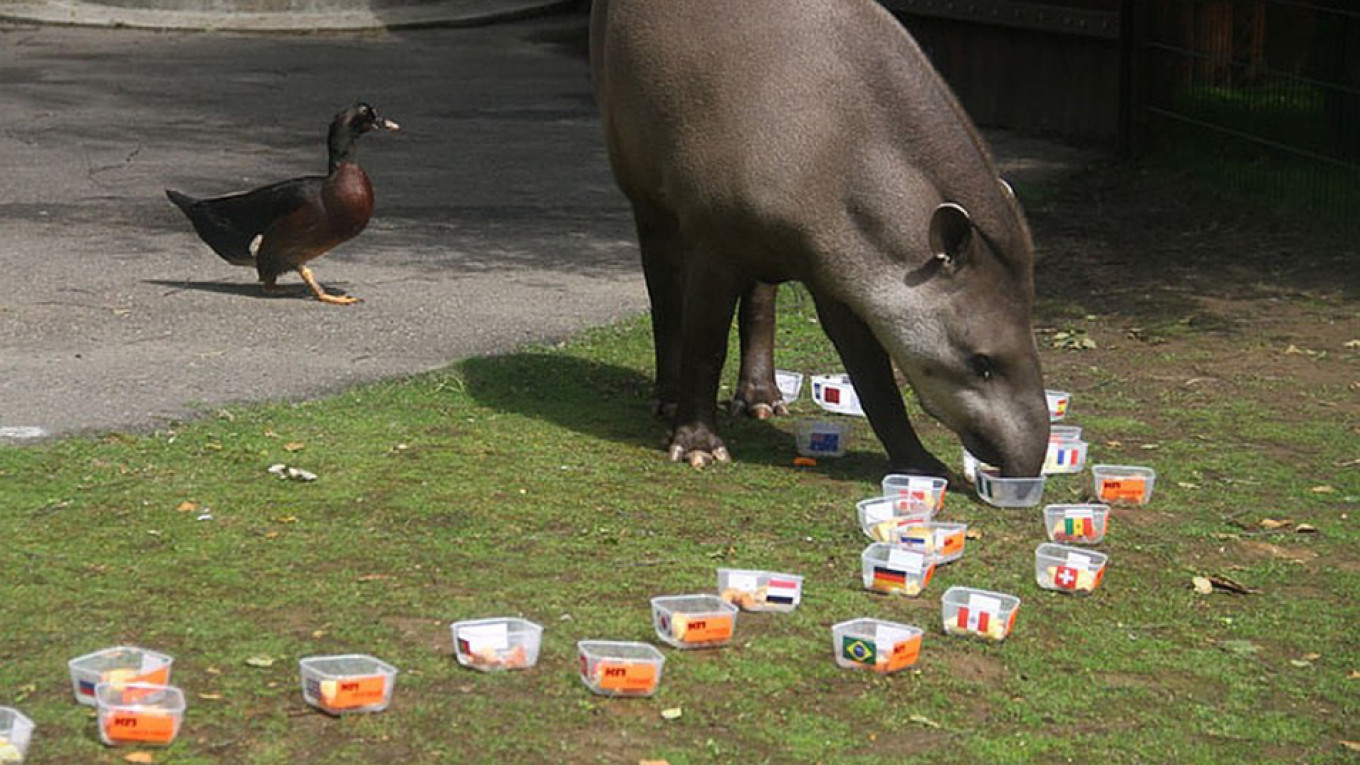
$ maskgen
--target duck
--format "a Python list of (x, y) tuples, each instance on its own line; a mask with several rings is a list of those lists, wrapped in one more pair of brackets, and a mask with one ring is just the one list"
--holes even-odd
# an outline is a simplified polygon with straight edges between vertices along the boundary
[(306, 176), (278, 182), (249, 191), (211, 198), (197, 199), (171, 189), (164, 190), (168, 198), (186, 215), (199, 237), (229, 264), (255, 267), (265, 294), (278, 294), (284, 291), (277, 283), (280, 276), (295, 270), (316, 298), (325, 304), (346, 305), (363, 302), (355, 296), (329, 294), (320, 284), (307, 264), (364, 231), (374, 210), (374, 193), (369, 177), (356, 161), (355, 146), (357, 139), (373, 130), (398, 131), (399, 124), (378, 114), (372, 105), (360, 101), (336, 114), (330, 124), (327, 143), (329, 155), (327, 175)]

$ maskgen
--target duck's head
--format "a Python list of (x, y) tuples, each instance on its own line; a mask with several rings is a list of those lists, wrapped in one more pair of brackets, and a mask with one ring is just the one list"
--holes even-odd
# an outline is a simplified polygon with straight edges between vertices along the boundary
[(374, 107), (366, 103), (359, 102), (336, 114), (331, 123), (328, 140), (331, 169), (342, 162), (351, 160), (354, 141), (364, 133), (374, 130), (383, 130), (394, 131), (399, 130), (399, 125), (395, 122), (379, 115)]

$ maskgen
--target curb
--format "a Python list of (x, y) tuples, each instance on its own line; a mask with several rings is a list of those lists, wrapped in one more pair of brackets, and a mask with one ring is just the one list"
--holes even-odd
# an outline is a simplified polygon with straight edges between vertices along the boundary
[(579, 0), (448, 0), (375, 10), (293, 11), (254, 12), (165, 10), (114, 6), (76, 0), (0, 0), (0, 19), (59, 25), (167, 30), (270, 32), (354, 31), (432, 27), (478, 26), (544, 14), (579, 5)]

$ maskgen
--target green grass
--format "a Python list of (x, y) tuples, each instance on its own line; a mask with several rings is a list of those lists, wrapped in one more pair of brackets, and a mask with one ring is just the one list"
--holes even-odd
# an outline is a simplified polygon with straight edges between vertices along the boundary
[[(721, 420), (735, 463), (696, 471), (664, 461), (664, 426), (648, 414), (650, 346), (645, 320), (588, 333), (570, 344), (466, 361), (444, 372), (374, 385), (321, 401), (242, 407), (153, 434), (70, 438), (35, 447), (0, 449), (0, 660), (0, 704), (16, 704), (38, 722), (30, 763), (118, 763), (123, 753), (100, 746), (90, 711), (73, 703), (64, 667), (69, 657), (123, 642), (169, 652), (191, 708), (180, 740), (155, 758), (166, 763), (631, 763), (650, 758), (685, 763), (1345, 762), (1360, 710), (1355, 633), (1360, 599), (1354, 522), (1360, 482), (1336, 460), (1355, 456), (1351, 424), (1320, 409), (1290, 416), (1270, 386), (1243, 386), (1232, 396), (1169, 397), (1114, 374), (1075, 398), (1073, 418), (1093, 434), (1092, 461), (1151, 463), (1160, 473), (1150, 507), (1117, 510), (1104, 548), (1113, 559), (1102, 589), (1081, 600), (1039, 590), (1032, 577), (1032, 549), (1044, 536), (1035, 511), (998, 511), (952, 491), (945, 511), (981, 532), (962, 560), (942, 569), (920, 599), (887, 599), (860, 589), (854, 501), (874, 493), (885, 459), (862, 420), (850, 456), (805, 470), (792, 467), (792, 421)], [(791, 614), (742, 614), (735, 643), (722, 651), (668, 650), (663, 684), (653, 699), (608, 700), (588, 694), (575, 674), (576, 639), (651, 639), (650, 596), (712, 590), (716, 566), (768, 567), (804, 574), (806, 601)], [(401, 668), (395, 702), (385, 714), (334, 719), (307, 709), (297, 688), (296, 659), (310, 654), (370, 652)], [(533, 671), (489, 676), (459, 669), (451, 656), (450, 620), (518, 613), (546, 625), (544, 655)], [(829, 625), (864, 614), (926, 627), (924, 654), (915, 668), (887, 678), (839, 670), (829, 656)], [(938, 595), (955, 583), (1015, 592), (1024, 602), (1014, 635), (1000, 646), (949, 638), (940, 631)], [(839, 368), (803, 291), (782, 291), (779, 366), (813, 373)], [(1190, 577), (1218, 573), (1261, 588), (1258, 596), (1196, 595)], [(1046, 502), (1080, 498), (1090, 492), (1086, 475), (1051, 479)], [(922, 436), (939, 455), (957, 461), (957, 441), (925, 422)], [(265, 470), (279, 461), (318, 473), (314, 484), (279, 480)], [(1265, 532), (1255, 524), (1264, 516), (1313, 524), (1318, 533)], [(1166, 345), (1134, 347), (1148, 364), (1168, 364)], [(277, 660), (263, 669), (245, 662), (261, 655)]]

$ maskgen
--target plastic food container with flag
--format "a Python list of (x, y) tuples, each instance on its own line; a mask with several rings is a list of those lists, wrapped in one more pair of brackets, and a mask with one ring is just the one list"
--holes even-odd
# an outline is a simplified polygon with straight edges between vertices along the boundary
[(859, 618), (835, 624), (832, 628), (833, 655), (838, 666), (851, 669), (867, 669), (882, 673), (891, 673), (913, 666), (919, 657), (923, 638), (923, 630), (915, 626), (870, 618)]
[(885, 542), (896, 542), (902, 529), (930, 522), (934, 514), (934, 509), (918, 506), (910, 506), (904, 510), (899, 510), (900, 504), (896, 499), (889, 497), (873, 497), (858, 502), (856, 507), (860, 526), (865, 535), (876, 541)]
[(652, 598), (651, 602), (655, 632), (660, 639), (676, 648), (689, 649), (720, 647), (730, 642), (736, 627), (738, 607), (713, 594), (695, 594)]
[(805, 457), (822, 458), (843, 457), (848, 446), (851, 432), (850, 422), (838, 422), (820, 419), (804, 419), (795, 424), (795, 443), (798, 454)]
[(539, 653), (543, 629), (540, 625), (525, 619), (514, 617), (496, 617), (455, 622), (450, 625), (457, 661), (464, 666), (488, 672), (508, 670), (526, 669), (535, 666)]
[(1149, 467), (1097, 464), (1092, 467), (1094, 490), (1100, 502), (1111, 504), (1118, 503), (1140, 505), (1147, 504), (1152, 496), (1156, 475), (1155, 470)]
[(1071, 544), (1097, 544), (1102, 541), (1107, 530), (1109, 515), (1109, 506), (1102, 504), (1053, 504), (1045, 507), (1043, 511), (1046, 530), (1050, 541)]
[(717, 573), (719, 594), (722, 599), (747, 611), (758, 612), (786, 612), (794, 610), (800, 604), (803, 576), (762, 570), (718, 568)]
[(644, 697), (653, 695), (659, 686), (666, 658), (653, 646), (645, 643), (621, 641), (586, 640), (577, 642), (581, 679), (592, 692), (606, 696), (637, 696)]
[(1012, 595), (968, 587), (955, 586), (949, 588), (941, 598), (941, 608), (944, 631), (951, 635), (978, 637), (995, 641), (1003, 641), (1011, 633), (1021, 603), (1020, 599)]
[(1068, 474), (1073, 474), (1081, 472), (1085, 465), (1089, 447), (1087, 443), (1081, 440), (1058, 437), (1051, 435), (1042, 471), (1043, 475)]
[(883, 497), (893, 499), (896, 505), (895, 510), (900, 514), (927, 509), (934, 513), (942, 510), (947, 487), (947, 479), (938, 477), (897, 474), (888, 474), (881, 480)]
[(834, 374), (832, 375), (815, 375), (811, 377), (811, 391), (814, 402), (823, 409), (830, 412), (858, 416), (865, 416), (848, 374)]
[(909, 550), (894, 544), (876, 542), (867, 546), (862, 553), (862, 581), (865, 589), (886, 594), (898, 594), (915, 597), (928, 585), (936, 566), (928, 554), (919, 551)]
[(31, 720), (17, 709), (0, 706), (0, 763), (20, 763), (25, 759), (35, 725)]
[(1056, 390), (1045, 390), (1046, 401), (1049, 411), (1051, 421), (1059, 421), (1063, 420), (1067, 413), (1071, 398), (1070, 394), (1066, 391)]
[(932, 521), (928, 523), (901, 528), (893, 543), (908, 549), (925, 553), (934, 564), (945, 564), (957, 560), (963, 556), (966, 540), (967, 524)]
[(307, 703), (332, 715), (381, 712), (389, 706), (394, 691), (397, 668), (370, 655), (349, 654), (302, 658), (299, 663), (303, 696)]
[(1108, 557), (1100, 552), (1050, 543), (1042, 543), (1035, 549), (1035, 577), (1040, 587), (1067, 593), (1090, 594), (1102, 581)]
[(137, 683), (115, 684), (102, 682), (97, 685), (95, 694), (100, 738), (107, 745), (168, 746), (174, 741), (180, 729), (186, 705), (182, 691), (175, 687), (159, 684)]
[(990, 470), (979, 469), (976, 474), (976, 487), (978, 495), (990, 504), (1000, 507), (1030, 507), (1036, 505), (1041, 501), (1047, 479), (1043, 475), (1035, 478), (1010, 478), (1002, 477)]
[(90, 706), (96, 706), (96, 686), (103, 681), (116, 686), (130, 683), (144, 683), (168, 686), (174, 659), (168, 655), (137, 647), (119, 646), (101, 650), (72, 659), (68, 663), (69, 673), (76, 702)]

